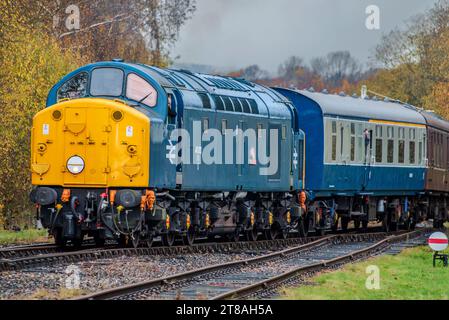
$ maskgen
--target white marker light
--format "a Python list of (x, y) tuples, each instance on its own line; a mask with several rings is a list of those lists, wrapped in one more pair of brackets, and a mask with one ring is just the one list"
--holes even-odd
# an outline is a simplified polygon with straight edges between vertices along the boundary
[(81, 157), (77, 156), (74, 156), (70, 158), (67, 163), (67, 168), (71, 174), (80, 174), (84, 169), (85, 164), (83, 159)]

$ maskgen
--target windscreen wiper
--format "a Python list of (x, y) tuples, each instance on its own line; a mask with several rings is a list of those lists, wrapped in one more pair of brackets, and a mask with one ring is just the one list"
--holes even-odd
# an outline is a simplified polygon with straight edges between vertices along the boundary
[(139, 104), (146, 100), (147, 98), (151, 96), (153, 92), (151, 92), (143, 98), (138, 102)]

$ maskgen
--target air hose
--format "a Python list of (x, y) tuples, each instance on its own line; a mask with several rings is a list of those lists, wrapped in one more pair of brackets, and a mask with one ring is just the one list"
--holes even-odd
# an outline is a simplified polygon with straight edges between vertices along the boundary
[(74, 196), (74, 198), (73, 196), (70, 203), (70, 207), (72, 212), (78, 220), (79, 221), (81, 222), (84, 218), (80, 212), (79, 214), (76, 210), (76, 202), (79, 201), (78, 197)]

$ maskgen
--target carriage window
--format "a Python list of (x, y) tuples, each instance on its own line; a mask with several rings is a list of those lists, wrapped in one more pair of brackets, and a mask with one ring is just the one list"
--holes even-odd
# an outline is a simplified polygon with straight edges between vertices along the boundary
[(335, 134), (337, 133), (337, 130), (336, 121), (332, 121), (332, 133)]
[(359, 162), (363, 162), (363, 150), (364, 152), (363, 143), (363, 128), (362, 124), (357, 124), (357, 130), (356, 128), (357, 138), (357, 161)]
[(287, 128), (286, 126), (282, 126), (282, 133), (281, 131), (282, 136), (282, 140), (286, 140), (287, 136)]
[(418, 153), (418, 160), (422, 165), (423, 161), (423, 142), (419, 142)]
[(57, 99), (59, 100), (68, 98), (71, 99), (81, 98), (86, 96), (87, 92), (88, 74), (83, 72), (73, 77), (61, 86), (57, 93)]
[(332, 129), (331, 146), (331, 159), (332, 161), (336, 161), (337, 145), (337, 130), (336, 121), (332, 121), (331, 124)]
[(399, 128), (399, 138), (401, 139), (405, 139), (405, 129), (403, 128)]
[(332, 161), (336, 161), (336, 153), (337, 145), (336, 147), (337, 142), (337, 138), (336, 135), (333, 135), (332, 138), (332, 149), (331, 153), (332, 151), (331, 158), (332, 156)]
[(376, 163), (382, 163), (383, 159), (383, 140), (381, 139), (376, 139)]
[(416, 130), (414, 129), (410, 129), (409, 136), (410, 134), (410, 140), (415, 140), (416, 138)]
[(409, 156), (410, 164), (415, 164), (416, 160), (415, 155), (415, 143), (414, 141), (410, 141), (409, 146), (409, 152), (410, 158)]
[(129, 74), (127, 80), (126, 97), (132, 100), (139, 101), (143, 99), (142, 103), (150, 107), (155, 107), (157, 103), (157, 91), (147, 81), (135, 74)]
[(387, 155), (387, 162), (389, 163), (393, 163), (394, 161), (394, 140), (388, 140)]
[(394, 138), (394, 128), (392, 127), (388, 127), (387, 130), (387, 137), (391, 139)]
[(382, 136), (382, 129), (384, 129), (380, 126), (376, 126), (376, 137), (381, 138)]
[(90, 91), (91, 95), (96, 96), (110, 96), (117, 97), (122, 95), (123, 84), (123, 80), (124, 74), (122, 70), (114, 68), (99, 68), (92, 71)]
[(341, 131), (340, 142), (341, 143), (340, 146), (340, 156), (343, 157), (344, 151), (344, 127), (341, 127)]
[(353, 163), (355, 160), (355, 145), (356, 141), (355, 132), (355, 124), (353, 123), (351, 123), (351, 143), (350, 158)]
[(403, 140), (399, 140), (398, 158), (398, 162), (400, 163), (404, 163), (405, 161), (405, 141)]

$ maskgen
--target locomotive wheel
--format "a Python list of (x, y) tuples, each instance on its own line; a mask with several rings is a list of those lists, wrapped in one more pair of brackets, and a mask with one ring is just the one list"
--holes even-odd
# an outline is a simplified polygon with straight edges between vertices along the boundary
[(79, 249), (81, 248), (83, 243), (83, 237), (84, 239), (83, 235), (80, 239), (74, 239), (72, 242), (74, 246), (75, 249)]
[(390, 225), (390, 231), (393, 232), (397, 232), (399, 229), (399, 223), (397, 222), (391, 222)]
[(361, 225), (361, 223), (360, 219), (356, 218), (354, 221), (354, 226), (356, 230), (359, 230)]
[(308, 219), (301, 218), (299, 222), (297, 227), (299, 235), (301, 238), (305, 238), (308, 236), (309, 228), (309, 223)]
[(266, 240), (272, 240), (276, 239), (276, 238), (278, 234), (278, 230), (273, 227), (272, 226), (269, 230), (265, 230), (264, 232)]
[(257, 241), (258, 236), (258, 232), (257, 232), (256, 228), (252, 228), (251, 230), (247, 230), (245, 233), (245, 237), (247, 241), (254, 242), (252, 241)]
[(162, 242), (163, 245), (169, 247), (173, 246), (175, 241), (175, 234), (171, 232), (167, 232), (169, 233), (166, 233), (161, 236)]
[(390, 233), (390, 219), (389, 219), (387, 214), (385, 214), (383, 219), (382, 221), (382, 225), (383, 231), (388, 233), (389, 231)]
[(284, 240), (288, 238), (289, 232), (286, 230), (281, 230), (283, 231), (279, 232), (279, 237), (280, 239), (284, 239)]
[(343, 216), (342, 218), (341, 216), (341, 224), (342, 230), (343, 232), (347, 232), (350, 218), (348, 217)]
[(54, 232), (54, 236), (55, 242), (56, 245), (62, 247), (66, 247), (67, 242), (68, 241), (64, 239), (62, 234), (62, 230), (61, 228), (57, 228)]
[(433, 224), (433, 228), (436, 229), (441, 229), (443, 226), (443, 221), (439, 220), (435, 218), (434, 217)]
[(192, 246), (194, 244), (195, 238), (195, 230), (192, 228), (191, 228), (187, 231), (186, 235), (183, 236), (183, 241), (184, 245), (188, 246)]
[(94, 236), (94, 240), (96, 247), (104, 247), (105, 243), (105, 239), (101, 237), (99, 237), (101, 236), (97, 234)]
[(147, 225), (145, 225), (141, 228), (143, 229), (139, 232), (137, 232), (137, 236), (139, 241), (138, 246), (142, 244), (148, 246), (146, 247), (151, 248), (153, 243), (153, 237), (152, 232), (151, 234)]
[(240, 238), (240, 233), (237, 229), (234, 233), (230, 234), (227, 235), (228, 240), (231, 242), (239, 242)]
[(130, 243), (130, 239), (126, 236), (122, 234), (120, 234), (120, 236), (118, 240), (118, 243), (120, 247), (129, 247)]
[(369, 222), (368, 220), (363, 220), (362, 223), (362, 228), (365, 230), (363, 231), (367, 231)]
[(405, 223), (405, 229), (408, 231), (414, 231), (416, 226), (416, 222), (412, 218), (408, 218), (406, 222)]
[(336, 217), (332, 223), (331, 228), (332, 231), (334, 232), (338, 231), (339, 218), (337, 215)]
[(140, 232), (136, 231), (138, 232), (134, 232), (134, 233), (131, 239), (132, 239), (132, 245), (134, 248), (138, 248), (140, 244), (141, 240), (141, 236)]

